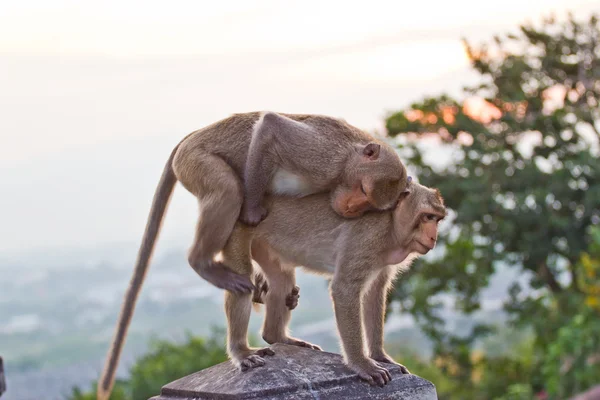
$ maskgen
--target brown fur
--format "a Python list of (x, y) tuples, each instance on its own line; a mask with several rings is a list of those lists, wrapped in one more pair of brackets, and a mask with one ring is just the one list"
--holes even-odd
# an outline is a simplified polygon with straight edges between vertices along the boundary
[[(332, 276), (331, 293), (344, 356), (350, 368), (372, 384), (384, 385), (391, 379), (389, 372), (374, 361), (396, 363), (385, 352), (383, 346), (383, 319), (386, 293), (400, 266), (407, 267), (412, 259), (426, 253), (436, 245), (438, 223), (445, 215), (445, 207), (438, 192), (412, 182), (396, 208), (390, 212), (365, 214), (362, 218), (351, 220), (342, 218), (327, 207), (327, 195), (318, 194), (301, 199), (287, 198), (272, 198), (269, 204), (270, 212), (266, 219), (254, 229), (238, 223), (226, 250), (235, 249), (243, 252), (232, 257), (243, 261), (252, 256), (259, 264), (270, 284), (266, 297), (266, 314), (262, 336), (269, 343), (280, 342), (305, 346), (315, 346), (289, 336), (286, 331), (291, 311), (285, 307), (285, 298), (294, 284), (293, 265), (301, 265), (311, 271)], [(231, 307), (250, 308), (249, 299), (241, 299), (235, 304), (226, 304), (226, 313), (232, 316), (235, 312), (241, 319), (229, 318), (229, 348), (243, 348), (245, 354), (258, 355), (246, 346), (246, 330), (249, 314), (242, 314)], [(241, 365), (247, 360), (239, 357), (240, 352), (229, 352), (230, 356), (236, 365)], [(247, 267), (240, 268), (232, 263), (237, 273), (251, 273)], [(233, 247), (233, 240), (241, 241)], [(367, 335), (362, 334), (364, 325)], [(403, 373), (409, 372), (402, 366)]]
[[(270, 183), (273, 179), (278, 180), (277, 173), (281, 169), (298, 176), (309, 186), (299, 194), (303, 195), (342, 188), (348, 194), (340, 201), (338, 192), (334, 192), (333, 209), (342, 216), (355, 217), (371, 209), (385, 210), (394, 207), (400, 193), (406, 185), (406, 172), (397, 154), (389, 147), (376, 142), (371, 136), (341, 120), (325, 116), (285, 115), (268, 112), (261, 115), (252, 132), (248, 153), (245, 172), (245, 199), (241, 219), (248, 224), (256, 225), (266, 216), (266, 210), (261, 203)], [(289, 194), (276, 188), (277, 193)]]
[[(278, 193), (304, 195), (332, 190), (331, 204), (338, 214), (353, 218), (372, 208), (383, 209), (392, 207), (406, 184), (406, 171), (399, 158), (390, 146), (376, 142), (374, 138), (341, 120), (325, 116), (265, 113), (251, 113), (235, 115), (193, 133), (181, 143), (173, 161), (174, 172), (184, 187), (198, 198), (200, 205), (200, 214), (194, 242), (189, 254), (190, 265), (206, 280), (218, 287), (235, 292), (248, 292), (253, 288), (251, 282), (233, 273), (222, 264), (214, 262), (215, 255), (223, 248), (240, 214), (245, 192), (247, 196), (260, 201), (265, 184), (270, 182)], [(286, 179), (302, 186), (298, 190), (284, 188)], [(238, 177), (248, 175), (249, 180), (243, 188)], [(286, 171), (288, 178), (280, 178), (276, 172)], [(362, 153), (368, 148), (367, 157)], [(254, 191), (253, 184), (260, 187)], [(263, 165), (269, 165), (265, 171)], [(249, 208), (256, 209), (256, 204)]]
[[(198, 199), (200, 212), (194, 240), (188, 255), (189, 263), (200, 276), (214, 285), (227, 290), (226, 303), (230, 312), (228, 319), (243, 321), (250, 312), (249, 302), (253, 288), (250, 260), (232, 258), (233, 249), (226, 253), (222, 263), (213, 259), (226, 246), (240, 215), (245, 191), (259, 204), (264, 191), (265, 181), (260, 179), (260, 173), (264, 172), (258, 161), (267, 160), (269, 167), (266, 172), (273, 179), (271, 183), (279, 194), (291, 194), (286, 191), (277, 189), (278, 171), (285, 170), (294, 183), (303, 183), (300, 190), (291, 190), (297, 195), (333, 190), (326, 206), (347, 217), (357, 216), (372, 208), (379, 209), (391, 207), (406, 184), (406, 171), (393, 149), (342, 120), (318, 115), (282, 114), (254, 112), (234, 115), (191, 133), (178, 144), (170, 156), (157, 189), (131, 282), (127, 290), (115, 334), (98, 387), (98, 399), (107, 399), (110, 394), (118, 361), (133, 311), (151, 256), (154, 244), (174, 185), (178, 181)], [(251, 367), (260, 362), (260, 358), (253, 357), (241, 346), (230, 348), (230, 354), (248, 359), (241, 367)], [(252, 181), (259, 175), (259, 182), (244, 186), (240, 178), (246, 176)], [(286, 135), (290, 122), (296, 125), (293, 135)], [(234, 324), (237, 330), (244, 333), (248, 326)], [(235, 263), (238, 274), (225, 266), (229, 263)], [(270, 354), (268, 349), (260, 354)]]

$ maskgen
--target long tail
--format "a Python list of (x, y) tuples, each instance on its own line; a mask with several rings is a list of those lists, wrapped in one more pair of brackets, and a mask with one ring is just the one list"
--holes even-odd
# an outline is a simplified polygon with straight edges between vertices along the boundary
[(98, 382), (97, 395), (97, 400), (108, 400), (112, 390), (117, 366), (131, 319), (139, 293), (147, 271), (157, 237), (161, 227), (164, 215), (177, 180), (173, 170), (172, 163), (179, 144), (172, 152), (167, 162), (155, 193), (141, 245), (139, 249), (133, 274), (126, 292), (113, 340), (105, 364), (104, 369)]

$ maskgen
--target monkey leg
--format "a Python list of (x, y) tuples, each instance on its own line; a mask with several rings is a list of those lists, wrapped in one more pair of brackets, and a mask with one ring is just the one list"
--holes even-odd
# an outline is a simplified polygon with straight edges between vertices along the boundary
[[(264, 356), (275, 354), (270, 348), (250, 348), (247, 340), (248, 328), (252, 303), (252, 293), (236, 293), (225, 291), (225, 309), (227, 320), (227, 351), (234, 364), (242, 371), (252, 368), (261, 366), (265, 364)], [(224, 263), (232, 266), (233, 270), (250, 280), (253, 275), (253, 268), (250, 257), (250, 237), (247, 231), (242, 227), (237, 227), (233, 232), (223, 251)]]
[(255, 241), (252, 246), (252, 256), (261, 267), (269, 283), (269, 289), (266, 293), (265, 297), (266, 313), (262, 329), (262, 336), (265, 341), (270, 344), (277, 343), (282, 343), (319, 350), (322, 349), (318, 346), (310, 343), (290, 336), (287, 329), (291, 316), (291, 305), (295, 306), (294, 301), (295, 296), (297, 305), (298, 288), (295, 284), (295, 269), (293, 266), (284, 264), (276, 257), (275, 258), (266, 245)]
[(384, 340), (384, 323), (386, 300), (386, 296), (392, 280), (395, 266), (388, 266), (381, 271), (364, 294), (362, 305), (362, 312), (364, 319), (364, 323), (370, 358), (376, 361), (386, 363), (398, 365), (404, 375), (410, 373), (406, 367), (396, 362), (385, 352), (383, 344)]
[(203, 153), (188, 157), (184, 160), (185, 168), (176, 168), (177, 177), (184, 186), (199, 199), (200, 215), (196, 228), (194, 241), (188, 255), (188, 260), (193, 269), (204, 279), (219, 288), (238, 293), (250, 293), (254, 288), (248, 276), (238, 274), (231, 270), (226, 262), (218, 262), (213, 259), (223, 249), (235, 226), (241, 209), (243, 188), (240, 181), (232, 168), (222, 159), (213, 155)]
[[(369, 276), (360, 276), (359, 272), (368, 271), (370, 266), (356, 265), (344, 272), (336, 271), (330, 287), (334, 307), (335, 317), (345, 359), (349, 367), (358, 374), (361, 379), (366, 380), (369, 384), (383, 386), (391, 380), (391, 375), (387, 369), (379, 365), (365, 354), (362, 328), (363, 324), (362, 314), (356, 311), (361, 309), (361, 294)], [(349, 272), (356, 272), (351, 276)]]

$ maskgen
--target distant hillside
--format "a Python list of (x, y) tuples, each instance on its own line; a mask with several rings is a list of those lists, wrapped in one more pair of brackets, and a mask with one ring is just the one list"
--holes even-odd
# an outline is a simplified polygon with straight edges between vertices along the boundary
[[(7, 400), (50, 399), (48, 393), (56, 394), (57, 400), (74, 385), (84, 387), (98, 377), (113, 330), (125, 288), (129, 280), (136, 248), (132, 245), (115, 245), (94, 249), (59, 249), (50, 253), (52, 262), (44, 265), (43, 252), (20, 260), (15, 258), (0, 265), (3, 278), (0, 282), (0, 350), (4, 358), (8, 377)], [(223, 293), (205, 282), (187, 265), (183, 248), (159, 252), (152, 265), (135, 313), (119, 374), (124, 375), (135, 356), (144, 353), (148, 338), (156, 335), (173, 340), (181, 340), (187, 332), (199, 335), (208, 335), (212, 327), (225, 325), (225, 318), (222, 309)], [(307, 274), (298, 269), (298, 282), (301, 288), (300, 306), (294, 311), (291, 328), (294, 335), (321, 345), (327, 350), (339, 351), (336, 328), (326, 282), (322, 277)], [(411, 317), (394, 313), (385, 324), (389, 347), (397, 342), (403, 346), (422, 349), (422, 356), (428, 356), (430, 346), (415, 327)], [(495, 320), (507, 283), (514, 278), (501, 271), (484, 298), (486, 311), (482, 315)], [(252, 315), (250, 331), (258, 341), (263, 312)], [(471, 324), (448, 311), (449, 328), (458, 329)]]

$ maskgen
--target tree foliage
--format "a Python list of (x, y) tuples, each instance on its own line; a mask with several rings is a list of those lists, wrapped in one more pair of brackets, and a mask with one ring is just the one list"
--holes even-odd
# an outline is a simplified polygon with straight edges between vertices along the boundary
[(542, 370), (549, 393), (562, 399), (573, 393), (580, 392), (589, 387), (600, 382), (600, 228), (596, 228), (592, 230), (593, 241), (588, 252), (583, 253), (580, 260), (580, 269), (583, 271), (580, 284), (583, 294), (580, 299), (584, 304), (568, 322), (558, 330), (557, 337), (548, 347)]
[[(182, 377), (227, 360), (223, 342), (223, 333), (219, 331), (214, 333), (212, 337), (206, 339), (199, 337), (188, 336), (187, 341), (182, 344), (178, 344), (163, 340), (156, 340), (152, 341), (149, 352), (137, 360), (130, 370), (130, 377), (126, 380), (118, 380), (109, 399), (114, 400), (146, 400), (153, 396), (158, 395), (162, 386)], [(74, 388), (68, 400), (95, 400), (97, 383), (93, 383), (93, 391), (85, 392), (78, 388)]]
[[(490, 328), (480, 324), (459, 335), (450, 335), (443, 323), (443, 295), (452, 295), (455, 310), (468, 315), (481, 308), (481, 292), (500, 264), (521, 270), (522, 279), (511, 286), (505, 308), (514, 325), (533, 327), (537, 348), (546, 350), (557, 338), (555, 332), (580, 323), (572, 317), (587, 303), (598, 301), (598, 291), (584, 286), (585, 262), (581, 257), (590, 244), (590, 228), (600, 223), (600, 32), (596, 15), (582, 22), (569, 16), (565, 21), (545, 18), (539, 26), (522, 25), (517, 32), (494, 38), (491, 43), (476, 46), (464, 41), (473, 69), (480, 75), (480, 84), (464, 89), (464, 98), (459, 100), (447, 95), (427, 98), (389, 116), (385, 125), (390, 136), (401, 136), (405, 143), (400, 152), (423, 184), (439, 189), (451, 211), (451, 227), (439, 238), (445, 249), (438, 259), (418, 262), (412, 272), (413, 278), (399, 280), (394, 296), (416, 319), (434, 342), (436, 355), (460, 364), (457, 380), (471, 376), (477, 367), (470, 356), (472, 343)], [(452, 152), (452, 161), (443, 165), (432, 165), (419, 142), (411, 139), (424, 139)]]

